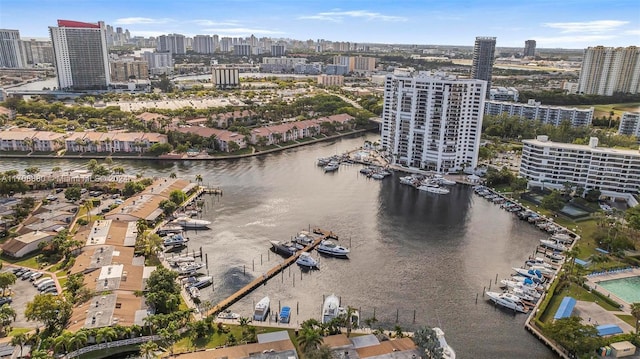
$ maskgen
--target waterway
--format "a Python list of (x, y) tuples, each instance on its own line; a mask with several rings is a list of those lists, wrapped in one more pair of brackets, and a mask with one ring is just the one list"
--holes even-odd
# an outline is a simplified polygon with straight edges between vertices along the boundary
[[(314, 164), (316, 158), (343, 152), (361, 145), (365, 138), (358, 137), (311, 145), (275, 154), (232, 161), (208, 161), (158, 162), (124, 161), (120, 164), (131, 174), (141, 173), (147, 176), (177, 174), (192, 181), (198, 173), (204, 177), (204, 184), (223, 187), (223, 197), (207, 197), (202, 217), (213, 221), (212, 230), (188, 233), (190, 250), (202, 247), (208, 258), (208, 271), (214, 278), (214, 287), (203, 291), (203, 296), (214, 304), (283, 260), (269, 251), (269, 240), (287, 240), (300, 230), (316, 226), (339, 233), (341, 244), (351, 247), (349, 259), (320, 258), (320, 270), (304, 274), (294, 265), (231, 307), (232, 311), (251, 317), (254, 304), (267, 294), (271, 299), (271, 308), (276, 312), (279, 305), (292, 307), (292, 324), (312, 317), (319, 318), (324, 295), (335, 294), (341, 297), (342, 303), (360, 309), (362, 319), (375, 316), (385, 328), (392, 329), (397, 324), (407, 331), (423, 324), (441, 327), (460, 358), (555, 358), (547, 348), (524, 329), (525, 316), (494, 308), (482, 296), (483, 287), (495, 286), (496, 273), (501, 278), (509, 276), (512, 266), (520, 266), (532, 252), (543, 234), (533, 227), (474, 194), (470, 187), (459, 185), (453, 187), (449, 196), (424, 193), (399, 183), (397, 174), (382, 181), (371, 180), (359, 174), (360, 165), (342, 166), (337, 172), (326, 174)], [(0, 171), (36, 166), (44, 170), (56, 165), (65, 169), (85, 167), (87, 161), (0, 159)], [(375, 140), (377, 136), (367, 135), (368, 139)]]

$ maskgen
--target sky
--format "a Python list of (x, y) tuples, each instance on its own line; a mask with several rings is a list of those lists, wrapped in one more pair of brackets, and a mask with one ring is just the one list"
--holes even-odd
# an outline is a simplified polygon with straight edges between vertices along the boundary
[(538, 48), (585, 48), (589, 46), (640, 46), (640, 0), (466, 0), (340, 0), (193, 0), (189, 1), (177, 0), (0, 0), (0, 28), (20, 30), (21, 37), (48, 37), (48, 26), (56, 26), (56, 19), (96, 22), (101, 20), (110, 25), (129, 29), (132, 36), (156, 36), (169, 33), (179, 33), (188, 36), (203, 34), (237, 37), (248, 36), (282, 38), (381, 43), (473, 46), (475, 36), (496, 36), (498, 47), (522, 47), (527, 39), (536, 39)]

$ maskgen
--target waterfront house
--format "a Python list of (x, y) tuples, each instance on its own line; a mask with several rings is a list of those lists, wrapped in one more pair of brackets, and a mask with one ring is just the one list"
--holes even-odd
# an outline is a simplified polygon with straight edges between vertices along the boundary
[(136, 116), (137, 119), (144, 123), (147, 129), (152, 130), (156, 130), (160, 129), (166, 125), (169, 121), (169, 117), (161, 114), (148, 112), (144, 112)]
[(30, 151), (47, 152), (56, 151), (63, 148), (65, 134), (48, 131), (37, 131), (25, 128), (14, 128), (0, 132), (0, 151), (13, 151), (32, 152)]
[(249, 120), (256, 114), (249, 110), (235, 110), (237, 111), (211, 115), (218, 128), (225, 128), (229, 127), (229, 123), (231, 123), (237, 120), (243, 120), (241, 121)]
[(227, 130), (218, 129), (206, 127), (198, 127), (182, 127), (175, 130), (179, 132), (196, 134), (202, 137), (207, 138), (215, 136), (217, 148), (224, 152), (230, 152), (233, 145), (229, 146), (231, 142), (235, 142), (238, 149), (243, 149), (247, 147), (245, 136), (236, 132), (232, 132)]
[(122, 132), (112, 133), (90, 132), (75, 132), (66, 138), (65, 142), (67, 151), (71, 152), (118, 153), (116, 152), (132, 153), (145, 152), (154, 144), (159, 143), (168, 143), (167, 135), (155, 133), (135, 132)]

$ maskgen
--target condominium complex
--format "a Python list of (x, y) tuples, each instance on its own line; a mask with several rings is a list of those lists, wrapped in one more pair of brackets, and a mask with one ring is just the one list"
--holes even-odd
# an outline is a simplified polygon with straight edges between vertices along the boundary
[(524, 57), (535, 57), (536, 43), (536, 41), (534, 40), (526, 40), (523, 54)]
[(0, 68), (20, 68), (25, 67), (20, 49), (20, 36), (18, 30), (14, 30), (0, 29)]
[(211, 54), (215, 52), (214, 39), (209, 35), (196, 35), (193, 39), (193, 51), (197, 53), (206, 54)]
[(54, 53), (52, 44), (50, 40), (42, 40), (31, 38), (27, 39), (21, 39), (21, 47), (23, 59), (25, 65), (50, 64), (54, 64)]
[(104, 22), (94, 23), (88, 23), (64, 20), (58, 20), (58, 27), (49, 27), (54, 50), (55, 62), (59, 89), (88, 90), (106, 90), (110, 81), (108, 57)]
[(148, 63), (148, 67), (151, 74), (166, 74), (171, 72), (173, 65), (171, 53), (167, 52), (149, 52), (147, 51), (142, 54), (143, 59)]
[(491, 89), (492, 77), (492, 72), (495, 56), (496, 37), (476, 37), (475, 41), (471, 73), (471, 78), (487, 81), (487, 89)]
[(271, 52), (271, 56), (284, 56), (286, 51), (286, 49), (285, 45), (272, 45), (270, 46)]
[(235, 88), (240, 86), (239, 75), (239, 69), (222, 65), (213, 67), (212, 72), (212, 82), (216, 88), (221, 89), (231, 88)]
[(573, 127), (588, 126), (592, 123), (594, 108), (585, 109), (543, 105), (533, 99), (529, 99), (527, 104), (511, 102), (495, 101), (485, 101), (484, 114), (496, 116), (501, 115), (516, 116), (522, 119), (539, 121), (556, 126), (560, 125), (563, 121), (569, 121)]
[(376, 63), (376, 59), (372, 57), (368, 57), (358, 56), (357, 57), (351, 56), (333, 56), (333, 64), (347, 67), (349, 72), (358, 71), (371, 71), (375, 70)]
[(114, 82), (126, 82), (132, 80), (149, 79), (149, 70), (148, 63), (145, 61), (117, 60), (119, 61), (113, 61), (110, 63), (111, 73), (111, 80)]
[(489, 99), (493, 101), (510, 101), (517, 102), (519, 98), (519, 92), (516, 88), (512, 87), (498, 87), (496, 88), (491, 88), (489, 91)]
[(384, 107), (382, 117), (383, 122), (381, 131), (382, 145), (391, 158), (393, 164), (437, 172), (445, 172), (461, 170), (466, 167), (476, 167), (483, 116), (484, 100), (487, 85), (486, 81), (471, 79), (460, 79), (440, 73), (421, 72), (416, 75), (410, 73), (389, 75), (385, 78)]
[(330, 75), (322, 74), (317, 77), (317, 81), (318, 85), (329, 86), (342, 86), (344, 83), (344, 76), (338, 75)]
[(579, 93), (611, 96), (615, 93), (629, 93), (634, 94), (640, 92), (640, 47), (630, 46), (625, 48), (619, 47), (617, 48), (599, 46), (586, 48), (580, 73), (578, 88)]
[(307, 58), (276, 57), (263, 57), (262, 63), (260, 66), (260, 70), (264, 72), (275, 73), (280, 73), (293, 72), (297, 65), (303, 65), (307, 63)]
[(167, 35), (162, 35), (157, 38), (157, 52), (169, 52), (173, 54), (186, 54), (186, 45), (185, 36), (180, 34), (171, 34)]
[(530, 186), (560, 189), (568, 182), (575, 186), (580, 186), (588, 190), (593, 189), (599, 189), (605, 196), (629, 198), (621, 194), (637, 194), (640, 190), (640, 152), (636, 150), (624, 150), (598, 147), (598, 138), (592, 137), (588, 145), (581, 145), (550, 142), (547, 136), (538, 136), (537, 139), (523, 140), (523, 148), (520, 175), (528, 180)]
[(233, 51), (235, 56), (247, 56), (247, 57), (252, 55), (252, 46), (247, 44), (239, 44), (233, 46)]
[(620, 122), (619, 129), (618, 133), (622, 135), (629, 135), (638, 137), (640, 142), (640, 112), (624, 112)]

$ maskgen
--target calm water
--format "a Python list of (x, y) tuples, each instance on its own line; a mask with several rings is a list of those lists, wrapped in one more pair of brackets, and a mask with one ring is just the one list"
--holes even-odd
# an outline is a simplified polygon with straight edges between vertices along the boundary
[[(512, 266), (520, 266), (533, 251), (542, 232), (474, 194), (469, 186), (455, 186), (449, 195), (440, 196), (421, 192), (398, 183), (398, 174), (383, 181), (369, 180), (358, 173), (360, 166), (342, 166), (337, 173), (326, 174), (314, 164), (316, 158), (342, 152), (360, 146), (365, 138), (360, 137), (313, 145), (263, 157), (221, 162), (126, 162), (122, 165), (132, 174), (167, 175), (172, 172), (189, 179), (201, 173), (205, 184), (222, 186), (224, 197), (208, 197), (202, 217), (214, 221), (210, 231), (189, 232), (190, 250), (202, 247), (208, 255), (209, 271), (214, 277), (214, 289), (202, 291), (214, 304), (280, 262), (281, 258), (269, 252), (269, 240), (287, 240), (300, 230), (318, 226), (338, 233), (342, 244), (352, 248), (349, 260), (320, 258), (320, 270), (304, 274), (294, 265), (230, 308), (243, 315), (250, 316), (255, 302), (268, 294), (273, 311), (284, 305), (292, 307), (292, 324), (312, 317), (319, 318), (323, 296), (333, 293), (340, 296), (343, 304), (359, 308), (363, 319), (375, 316), (390, 330), (397, 324), (407, 331), (424, 324), (441, 326), (460, 358), (555, 358), (552, 353), (524, 329), (525, 316), (496, 309), (482, 298), (482, 290), (499, 275), (500, 279), (510, 274)], [(0, 170), (22, 169), (28, 166), (76, 168), (85, 166), (86, 161), (44, 161), (0, 160)]]

